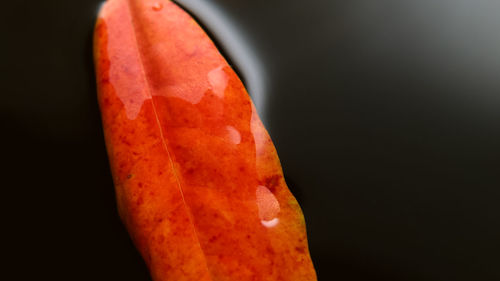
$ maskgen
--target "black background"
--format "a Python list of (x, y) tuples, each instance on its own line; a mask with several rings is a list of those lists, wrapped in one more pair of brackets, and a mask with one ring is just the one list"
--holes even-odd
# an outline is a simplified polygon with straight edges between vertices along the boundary
[[(236, 53), (234, 46), (242, 38), (261, 64), (262, 73), (251, 73), (237, 56), (229, 58), (245, 80), (251, 91), (260, 82), (261, 105), (259, 110), (278, 150), (290, 188), (300, 202), (306, 217), (311, 254), (320, 280), (500, 280), (500, 15), (500, 1), (466, 0), (380, 1), (288, 0), (198, 0), (225, 15), (225, 23), (239, 33), (236, 37), (219, 32), (209, 10), (196, 8), (196, 1), (181, 1), (192, 10), (228, 55)], [(150, 280), (148, 272), (118, 219), (97, 104), (91, 49), (92, 30), (99, 1), (85, 0), (66, 0), (26, 1), (18, 0), (2, 3), (2, 73), (0, 115), (2, 127), (2, 202), (4, 255), (19, 280)]]

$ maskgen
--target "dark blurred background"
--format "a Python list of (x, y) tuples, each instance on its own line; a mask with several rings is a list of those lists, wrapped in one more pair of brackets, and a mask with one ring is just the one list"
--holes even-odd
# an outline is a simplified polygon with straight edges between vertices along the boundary
[[(290, 188), (300, 202), (306, 217), (311, 254), (321, 281), (338, 280), (430, 281), (447, 280), (500, 280), (500, 15), (500, 1), (472, 0), (366, 1), (308, 0), (180, 0), (208, 30), (244, 80), (277, 147)], [(18, 0), (2, 3), (1, 34), (2, 77), (0, 110), (2, 159), (3, 244), (7, 246), (4, 254), (17, 280), (150, 280), (147, 270), (118, 218), (97, 105), (92, 58), (92, 30), (100, 1), (86, 0), (26, 1)]]

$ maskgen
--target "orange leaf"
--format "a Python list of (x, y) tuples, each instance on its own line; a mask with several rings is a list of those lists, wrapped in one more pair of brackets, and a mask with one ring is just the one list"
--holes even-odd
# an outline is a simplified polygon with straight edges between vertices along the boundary
[(295, 199), (287, 188), (275, 149), (241, 81), (220, 54), (210, 39), (190, 16), (172, 2), (154, 0), (108, 0), (101, 10), (95, 32), (95, 58), (100, 106), (107, 147), (111, 165), (120, 215), (156, 281), (216, 281), (263, 280), (310, 281), (317, 279), (309, 256), (303, 215)]

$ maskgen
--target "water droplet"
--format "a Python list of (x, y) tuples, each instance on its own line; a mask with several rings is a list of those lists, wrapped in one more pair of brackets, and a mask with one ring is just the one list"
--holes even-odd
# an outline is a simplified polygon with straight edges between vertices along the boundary
[(163, 8), (163, 4), (159, 2), (157, 2), (153, 5), (152, 9), (155, 11), (159, 11)]
[(228, 134), (229, 140), (235, 144), (240, 144), (241, 140), (241, 136), (237, 129), (232, 126), (226, 126), (226, 129)]
[(214, 94), (219, 97), (222, 98), (224, 97), (224, 93), (228, 83), (229, 78), (225, 71), (224, 71), (222, 66), (220, 66), (216, 68), (211, 70), (208, 74), (208, 80), (210, 84), (211, 89)]
[(278, 201), (274, 195), (267, 187), (263, 186), (258, 186), (256, 190), (256, 196), (259, 215), (262, 225), (263, 225), (269, 228), (277, 225), (279, 221), (277, 217), (280, 210), (280, 205)]
[(266, 220), (261, 220), (262, 225), (263, 225), (268, 228), (274, 227), (275, 226), (279, 223), (279, 219), (278, 218), (274, 218), (274, 219), (268, 221)]

